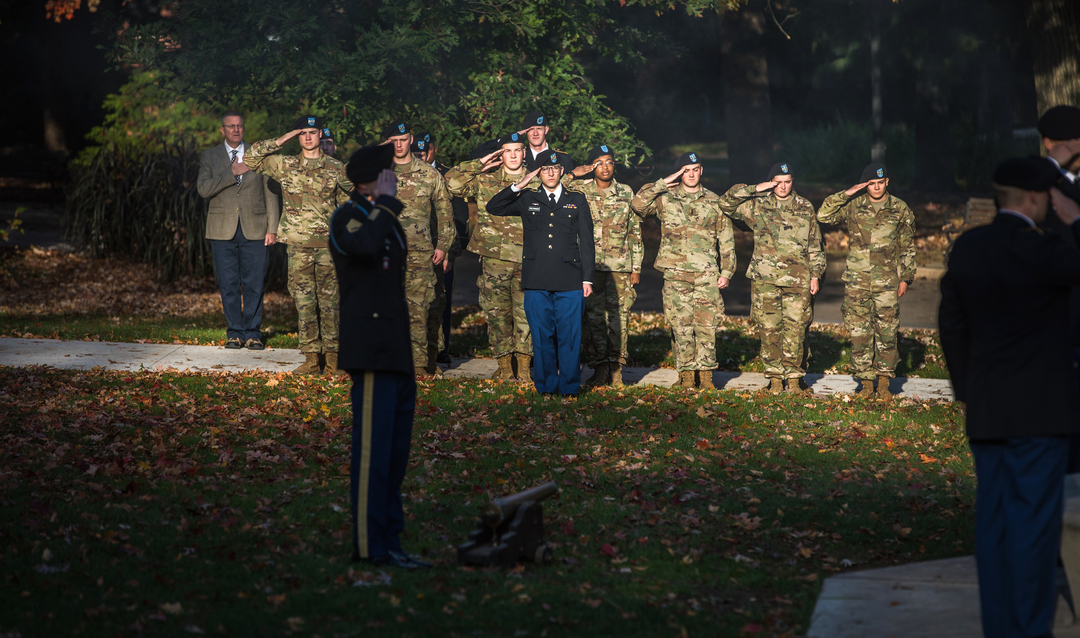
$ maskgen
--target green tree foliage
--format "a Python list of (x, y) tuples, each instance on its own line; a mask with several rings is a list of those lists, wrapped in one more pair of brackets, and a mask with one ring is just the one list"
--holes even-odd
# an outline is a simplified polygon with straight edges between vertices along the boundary
[(222, 110), (267, 111), (271, 128), (284, 132), (294, 117), (310, 110), (325, 116), (342, 148), (378, 142), (381, 126), (398, 117), (411, 120), (416, 128), (435, 132), (448, 159), (462, 158), (481, 141), (518, 128), (523, 113), (535, 109), (550, 114), (556, 145), (578, 157), (598, 142), (617, 144), (625, 162), (651, 152), (636, 136), (628, 119), (604, 105), (574, 57), (586, 51), (623, 61), (640, 60), (639, 49), (660, 37), (655, 33), (622, 25), (616, 12), (628, 3), (660, 12), (679, 8), (694, 16), (737, 7), (740, 0), (680, 0), (564, 1), (452, 0), (441, 2), (378, 0), (367, 2), (296, 0), (273, 2), (241, 0), (224, 5), (216, 0), (183, 0), (171, 18), (129, 28), (118, 36), (119, 59), (170, 75), (168, 91)]

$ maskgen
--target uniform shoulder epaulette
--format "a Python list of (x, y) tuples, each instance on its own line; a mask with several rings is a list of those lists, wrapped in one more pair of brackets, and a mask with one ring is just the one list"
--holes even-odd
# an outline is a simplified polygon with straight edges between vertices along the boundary
[(584, 195), (584, 191), (564, 185), (564, 190), (568, 192), (576, 193)]
[(703, 194), (703, 199), (716, 200), (720, 200), (720, 196), (714, 192), (702, 186)]

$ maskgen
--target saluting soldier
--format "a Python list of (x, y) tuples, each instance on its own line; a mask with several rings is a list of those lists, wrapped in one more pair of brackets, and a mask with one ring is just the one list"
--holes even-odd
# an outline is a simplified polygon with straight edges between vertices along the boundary
[(523, 234), (520, 217), (494, 217), (487, 212), (487, 204), (499, 191), (525, 177), (525, 140), (519, 133), (512, 133), (496, 140), (494, 149), (478, 159), (465, 162), (449, 170), (445, 176), (451, 195), (475, 201), (477, 206), (475, 219), (470, 219), (468, 250), (481, 256), (481, 273), (477, 280), (480, 307), (485, 312), (489, 344), (499, 364), (494, 378), (507, 380), (515, 377), (530, 383), (533, 346), (529, 325), (524, 311), (524, 294), (521, 287)]
[[(522, 281), (525, 297), (525, 308), (533, 338), (536, 367), (534, 374), (536, 390), (542, 394), (577, 395), (580, 385), (580, 350), (583, 302), (591, 293), (595, 262), (592, 221), (587, 200), (583, 193), (562, 186), (563, 169), (557, 153), (549, 152), (544, 166), (531, 172), (520, 181), (500, 191), (487, 204), (488, 213), (496, 216), (507, 215), (521, 217), (524, 234)], [(534, 189), (527, 188), (538, 173), (541, 184)]]
[[(305, 362), (294, 370), (294, 374), (314, 374), (320, 372), (320, 354), (324, 355), (326, 372), (338, 373), (339, 292), (337, 279), (328, 246), (330, 216), (352, 189), (341, 162), (324, 154), (320, 147), (324, 123), (318, 116), (308, 115), (297, 120), (292, 131), (276, 139), (263, 140), (254, 144), (245, 158), (249, 169), (277, 180), (281, 184), (283, 205), (277, 240), (287, 244), (288, 266), (288, 289), (295, 302), (298, 314), (299, 349), (305, 356)], [(282, 147), (295, 136), (299, 141), (302, 153), (292, 156), (279, 155)]]
[(877, 396), (887, 400), (893, 397), (889, 385), (898, 361), (899, 300), (906, 292), (916, 273), (914, 238), (914, 214), (905, 202), (887, 192), (888, 173), (884, 163), (871, 163), (863, 171), (858, 184), (826, 198), (817, 214), (818, 221), (827, 224), (848, 223), (849, 251), (844, 277), (846, 295), (842, 305), (845, 326), (852, 336), (851, 365), (853, 376), (861, 382), (860, 397), (874, 396), (874, 380), (877, 379)]
[[(409, 248), (406, 288), (409, 308), (415, 370), (416, 375), (441, 375), (436, 361), (439, 336), (436, 323), (431, 335), (435, 343), (429, 341), (429, 317), (436, 294), (436, 275), (433, 267), (441, 268), (456, 234), (453, 222), (453, 208), (442, 175), (428, 163), (412, 155), (413, 136), (409, 124), (402, 121), (396, 121), (387, 126), (383, 132), (386, 142), (394, 147), (394, 169), (398, 179), (397, 199), (405, 205), (399, 219), (405, 231)], [(434, 217), (436, 233), (432, 235)]]
[(674, 173), (654, 183), (643, 186), (631, 201), (631, 209), (641, 217), (656, 215), (661, 223), (661, 244), (654, 266), (664, 273), (663, 301), (665, 317), (672, 330), (674, 352), (680, 387), (714, 389), (711, 372), (717, 368), (715, 345), (717, 328), (725, 309), (720, 291), (728, 286), (736, 268), (733, 223), (720, 209), (720, 197), (700, 184), (704, 169), (697, 153), (683, 153), (676, 163)]
[(813, 205), (794, 191), (792, 170), (788, 163), (778, 163), (771, 168), (765, 181), (756, 185), (736, 184), (721, 197), (721, 206), (726, 214), (749, 225), (754, 234), (754, 251), (746, 276), (751, 280), (752, 307), (751, 317), (760, 337), (760, 354), (771, 393), (782, 392), (786, 379), (788, 392), (797, 394), (809, 390), (802, 381), (806, 372), (808, 331), (812, 318), (812, 296), (817, 294), (826, 263), (821, 234)]
[(595, 373), (583, 384), (587, 387), (608, 384), (622, 386), (622, 369), (628, 358), (627, 338), (629, 312), (638, 295), (634, 287), (639, 283), (644, 251), (639, 218), (631, 213), (630, 204), (634, 194), (630, 187), (615, 180), (615, 156), (610, 147), (602, 144), (590, 150), (586, 164), (575, 168), (568, 177), (584, 177), (581, 181), (564, 178), (564, 184), (585, 193), (592, 216), (596, 260), (592, 294), (585, 301), (585, 320), (583, 328), (583, 352), (586, 363)]
[(403, 550), (400, 537), (405, 521), (400, 488), (407, 470), (415, 408), (416, 389), (405, 287), (407, 264), (407, 235), (399, 220), (405, 205), (395, 198), (397, 180), (392, 169), (394, 152), (389, 145), (363, 147), (350, 158), (347, 175), (356, 187), (351, 199), (334, 212), (330, 225), (331, 251), (341, 285), (341, 366), (351, 374), (353, 419), (350, 473), (350, 501), (353, 526), (353, 560), (364, 560), (378, 566), (393, 566), (407, 570), (430, 567), (429, 563), (413, 558)]
[(570, 172), (574, 167), (573, 161), (568, 154), (551, 148), (547, 141), (547, 135), (549, 131), (548, 119), (543, 113), (536, 111), (527, 114), (523, 121), (522, 128), (518, 133), (526, 138), (528, 142), (525, 160), (526, 169), (533, 171), (546, 164), (545, 160), (551, 152), (555, 152), (566, 173)]

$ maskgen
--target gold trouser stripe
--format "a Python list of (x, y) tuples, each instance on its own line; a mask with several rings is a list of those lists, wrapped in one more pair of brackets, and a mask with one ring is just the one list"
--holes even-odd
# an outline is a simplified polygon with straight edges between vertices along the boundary
[(363, 377), (364, 386), (361, 413), (361, 456), (360, 460), (356, 531), (360, 557), (369, 558), (367, 520), (368, 498), (371, 451), (374, 372), (366, 370)]

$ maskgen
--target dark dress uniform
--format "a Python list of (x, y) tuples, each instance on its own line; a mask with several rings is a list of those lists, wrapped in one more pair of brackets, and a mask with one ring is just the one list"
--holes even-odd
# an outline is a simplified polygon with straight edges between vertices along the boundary
[(363, 558), (378, 562), (389, 559), (391, 552), (403, 554), (400, 539), (405, 524), (400, 486), (405, 476), (410, 449), (416, 393), (408, 314), (405, 300), (406, 238), (396, 216), (404, 206), (398, 199), (383, 195), (373, 204), (362, 197), (350, 201), (335, 210), (330, 223), (331, 252), (340, 286), (340, 368), (351, 374), (353, 416), (350, 497), (355, 532), (353, 538), (354, 558)]
[[(1029, 219), (1012, 212), (999, 212), (991, 225), (971, 230), (957, 239), (949, 259), (948, 270), (941, 283), (942, 296), (939, 317), (941, 341), (957, 401), (967, 402), (966, 428), (974, 458), (977, 478), (975, 536), (982, 620), (987, 636), (1050, 636), (1056, 598), (1055, 573), (1062, 527), (1063, 483), (1068, 451), (1067, 436), (1080, 430), (1080, 390), (1076, 382), (1068, 325), (1070, 287), (1080, 285), (1080, 253), (1054, 234), (1041, 232)], [(1012, 173), (999, 168), (993, 182), (1035, 191), (1049, 190), (1037, 165), (1017, 166), (1017, 162), (1049, 162), (1033, 159), (1007, 161), (1002, 167), (1035, 174), (1031, 182), (1010, 183)], [(1080, 240), (1080, 224), (1072, 223), (1071, 234)], [(1050, 184), (1057, 178), (1050, 168)]]
[[(592, 283), (595, 265), (592, 217), (585, 194), (560, 186), (550, 195), (544, 186), (518, 191), (512, 186), (500, 191), (487, 203), (487, 212), (497, 216), (518, 216), (522, 217), (523, 235), (522, 285), (525, 296), (525, 311), (532, 335), (534, 356), (534, 382), (538, 392), (576, 395), (580, 385), (580, 352), (583, 311), (583, 282)], [(559, 159), (556, 153), (549, 153), (547, 166), (557, 164)]]

